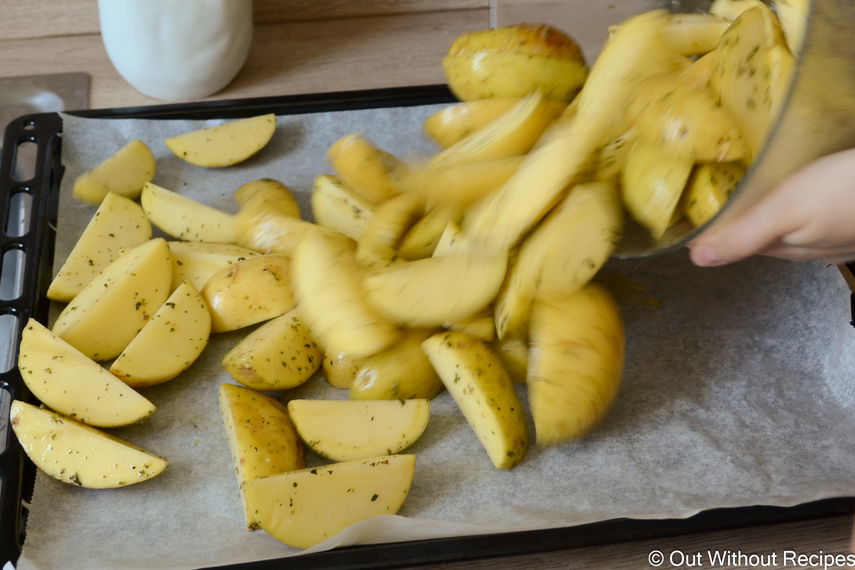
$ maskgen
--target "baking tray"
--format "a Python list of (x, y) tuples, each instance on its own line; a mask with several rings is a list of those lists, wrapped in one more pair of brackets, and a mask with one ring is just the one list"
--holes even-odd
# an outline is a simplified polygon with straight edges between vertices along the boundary
[[(387, 568), (511, 555), (605, 544), (849, 514), (855, 513), (855, 497), (840, 497), (785, 508), (762, 506), (708, 510), (686, 519), (645, 520), (618, 519), (571, 527), (349, 547), (286, 559), (288, 568)], [(5, 296), (0, 286), (0, 320), (22, 323), (31, 316), (46, 323), (49, 306), (45, 294), (52, 277), (53, 252), (60, 186), (64, 169), (61, 161), (62, 119), (56, 112), (19, 117), (6, 127), (0, 162), (0, 222), (5, 230), (0, 235), (0, 283), (11, 278), (13, 294)], [(405, 107), (452, 102), (454, 98), (444, 85), (427, 86), (150, 106), (72, 111), (75, 116), (98, 118), (195, 119), (236, 118), (272, 112), (283, 115), (388, 107)], [(8, 364), (0, 375), (0, 563), (17, 560), (25, 537), (27, 506), (36, 470), (19, 445), (7, 423), (10, 400), (36, 401), (25, 388), (17, 368)], [(16, 152), (21, 145), (36, 145), (35, 160), (25, 181), (15, 172)], [(284, 560), (277, 559), (227, 566), (231, 568), (281, 568)], [(9, 342), (7, 364), (15, 361), (20, 325), (7, 332)]]

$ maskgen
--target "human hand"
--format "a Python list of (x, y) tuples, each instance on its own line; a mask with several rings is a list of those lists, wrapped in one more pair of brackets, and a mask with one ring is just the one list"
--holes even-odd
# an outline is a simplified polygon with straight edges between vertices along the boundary
[(698, 266), (719, 266), (738, 261), (753, 255), (763, 255), (798, 261), (818, 259), (837, 264), (855, 260), (855, 148), (821, 158), (789, 177), (740, 217), (700, 236), (689, 245), (691, 260)]

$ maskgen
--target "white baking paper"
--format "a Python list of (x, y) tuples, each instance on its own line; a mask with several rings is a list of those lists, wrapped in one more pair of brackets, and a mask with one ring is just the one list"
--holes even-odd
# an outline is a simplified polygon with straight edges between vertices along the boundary
[[(523, 463), (509, 472), (494, 469), (447, 393), (434, 399), (428, 431), (410, 450), (419, 459), (413, 488), (400, 514), (365, 522), (311, 550), (343, 545), (566, 526), (618, 517), (653, 518), (686, 517), (705, 509), (759, 504), (788, 506), (817, 499), (855, 494), (855, 331), (849, 325), (848, 289), (835, 268), (819, 263), (799, 264), (761, 258), (722, 268), (700, 269), (691, 266), (684, 251), (645, 261), (611, 263), (603, 273), (622, 301), (628, 340), (625, 380), (616, 404), (599, 429), (581, 441), (546, 449), (532, 448)], [(159, 408), (145, 424), (115, 432), (170, 459), (165, 474), (141, 485), (110, 491), (85, 490), (38, 476), (19, 568), (191, 568), (274, 558), (298, 553), (262, 532), (247, 532), (215, 394), (220, 383), (231, 381), (219, 365), (222, 355), (248, 331), (214, 335), (208, 349), (188, 373), (171, 382), (143, 391)], [(81, 119), (65, 115), (62, 156), (65, 165), (56, 256), (60, 262), (95, 209), (71, 199), (70, 186), (75, 177), (135, 137), (147, 142), (158, 158), (157, 184), (233, 212), (232, 192), (244, 182), (261, 177), (277, 178), (302, 194), (305, 215), (313, 176), (331, 172), (324, 155), (330, 144), (348, 132), (360, 131), (382, 147), (404, 158), (423, 156), (436, 150), (421, 132), (421, 123), (434, 106), (282, 116), (274, 139), (259, 155), (234, 168), (210, 170), (187, 165), (170, 154), (162, 139), (214, 122)], [(281, 397), (347, 397), (318, 378)]]

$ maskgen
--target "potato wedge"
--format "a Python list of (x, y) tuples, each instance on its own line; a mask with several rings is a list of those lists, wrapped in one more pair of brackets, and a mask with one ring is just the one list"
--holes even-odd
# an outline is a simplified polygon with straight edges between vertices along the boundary
[(580, 47), (572, 38), (557, 28), (547, 25), (519, 24), (469, 32), (461, 35), (454, 41), (442, 62), (443, 68), (452, 92), (462, 101), (467, 101), (497, 97), (521, 97), (536, 91), (541, 92), (546, 98), (567, 101), (580, 89), (587, 75), (587, 67)]
[(155, 477), (164, 471), (168, 464), (165, 459), (117, 437), (48, 410), (15, 399), (10, 408), (10, 423), (15, 434), (26, 454), (41, 471), (57, 480), (77, 486), (96, 489), (117, 488), (139, 483)]
[(244, 338), (227, 353), (221, 363), (233, 379), (247, 387), (261, 391), (275, 391), (293, 388), (306, 382), (320, 367), (323, 355), (312, 337), (311, 332), (298, 316), (298, 311), (294, 309), (261, 325)]
[[(496, 98), (483, 99), (461, 102), (446, 106), (430, 115), (423, 123), (423, 129), (425, 133), (443, 148), (449, 147), (490, 123), (506, 112), (520, 101), (518, 97), (494, 97)], [(555, 105), (562, 105), (562, 102), (555, 102)]]
[(350, 383), (350, 398), (354, 400), (401, 400), (414, 398), (431, 399), (443, 390), (443, 386), (433, 367), (422, 350), (421, 344), (433, 331), (422, 329), (408, 329), (403, 332), (400, 339), (387, 349), (360, 359), (358, 369)]
[(360, 401), (346, 400), (321, 400), (295, 399), (288, 402), (288, 411), (299, 435), (307, 446), (321, 456), (334, 461), (347, 461), (372, 458), (376, 456), (397, 454), (417, 441), (427, 427), (430, 413), (430, 402), (425, 399)]
[(504, 158), (457, 163), (446, 165), (413, 168), (406, 180), (405, 185), (409, 191), (418, 192), (424, 194), (428, 207), (445, 207), (462, 210), (500, 188), (519, 168), (523, 156), (513, 156)]
[(649, 231), (652, 236), (657, 239), (661, 238), (670, 225), (681, 196), (694, 166), (694, 160), (690, 157), (677, 156), (658, 146), (638, 144), (630, 152), (621, 175), (622, 200), (631, 216)]
[(22, 333), (18, 358), (18, 366), (23, 380), (34, 396), (47, 406), (69, 417), (90, 425), (101, 427), (116, 427), (137, 423), (151, 415), (156, 410), (153, 404), (95, 362), (66, 342), (56, 336), (48, 329), (33, 319), (29, 319)]
[(211, 330), (211, 316), (207, 305), (199, 291), (191, 283), (182, 283), (170, 296), (110, 366), (109, 371), (130, 386), (140, 388), (162, 383), (172, 379), (188, 368), (200, 355), (207, 344)]
[(406, 172), (406, 165), (395, 156), (377, 147), (360, 133), (351, 133), (336, 141), (328, 150), (327, 157), (334, 170), (341, 180), (359, 196), (374, 205), (378, 205), (400, 193), (400, 179)]
[(120, 354), (170, 294), (171, 264), (168, 246), (163, 238), (155, 238), (129, 250), (109, 265), (82, 290), (62, 311), (51, 328), (55, 334), (94, 360), (108, 360)]
[(319, 225), (341, 233), (357, 241), (361, 238), (364, 233), (369, 221), (374, 214), (375, 206), (359, 196), (346, 187), (341, 180), (334, 176), (328, 175), (320, 175), (315, 178), (311, 199), (311, 207), (314, 220)]
[(143, 188), (141, 196), (141, 203), (146, 215), (152, 223), (168, 235), (180, 240), (222, 243), (234, 243), (236, 236), (234, 216), (222, 211), (151, 183), (147, 183)]
[(544, 100), (540, 93), (536, 92), (523, 98), (507, 112), (481, 129), (455, 144), (441, 151), (432, 157), (428, 163), (428, 169), (444, 167), (459, 163), (506, 158), (524, 154), (530, 150), (547, 127), (561, 111)]
[(304, 220), (287, 215), (248, 201), (235, 216), (236, 237), (235, 242), (239, 245), (261, 253), (278, 253), (292, 255), (300, 242), (309, 232), (323, 232), (331, 236), (342, 235), (337, 232)]
[(343, 354), (354, 357), (366, 356), (380, 351), (391, 345), (398, 337), (397, 328), (367, 303), (363, 288), (361, 271), (354, 258), (354, 249), (351, 240), (334, 238), (322, 233), (309, 233), (297, 247), (293, 261), (294, 285), (302, 317), (308, 325), (315, 339), (327, 355)]
[(165, 145), (177, 156), (188, 163), (201, 167), (216, 168), (230, 166), (244, 161), (257, 153), (268, 144), (276, 131), (277, 121), (274, 114), (264, 115), (229, 121), (222, 124), (170, 137), (164, 140)]
[(225, 429), (242, 500), (244, 505), (247, 528), (255, 531), (259, 526), (259, 522), (244, 492), (248, 481), (271, 475), (303, 468), (305, 464), (303, 445), (288, 414), (286, 407), (276, 399), (250, 389), (230, 384), (221, 384), (218, 395), (218, 405)]
[(364, 281), (364, 289), (367, 301), (391, 321), (403, 326), (416, 327), (440, 326), (444, 323), (463, 320), (476, 314), (490, 303), (498, 291), (504, 277), (508, 258), (504, 255), (470, 255), (435, 257), (400, 263), (367, 277)]
[(691, 223), (697, 227), (704, 224), (715, 216), (725, 203), (744, 175), (746, 168), (744, 164), (738, 163), (710, 163), (697, 166), (691, 176), (682, 198), (682, 210)]
[(480, 340), (459, 331), (451, 331), (431, 336), (422, 343), (423, 349), (477, 437), (495, 468), (510, 469), (519, 463), (525, 455), (528, 440), (524, 412), (511, 380), (497, 356)]
[(445, 207), (436, 207), (429, 210), (406, 231), (398, 246), (398, 256), (405, 260), (416, 260), (431, 257), (442, 235), (449, 223), (459, 222), (462, 215), (458, 209)]
[(139, 140), (133, 140), (91, 170), (85, 172), (75, 179), (72, 190), (74, 196), (80, 200), (98, 205), (109, 192), (134, 200), (139, 196), (145, 183), (151, 182), (156, 172), (156, 159), (147, 145)]
[(807, 26), (811, 11), (812, 0), (774, 0), (773, 5), (783, 31), (789, 51), (794, 55), (798, 55), (801, 51)]
[(216, 333), (234, 330), (268, 320), (283, 314), (294, 308), (296, 303), (291, 281), (291, 258), (281, 254), (267, 254), (247, 258), (221, 269), (210, 278), (201, 293), (211, 312), (211, 330)]
[(340, 353), (336, 355), (324, 355), (323, 365), (322, 365), (324, 377), (328, 384), (336, 388), (345, 389), (350, 389), (356, 376), (363, 364), (364, 358), (356, 358)]
[(307, 548), (335, 535), (354, 523), (379, 515), (395, 514), (402, 507), (410, 488), (415, 471), (415, 455), (401, 454), (325, 465), (248, 481), (244, 488), (247, 503), (255, 520), (269, 535), (295, 548)]
[(152, 227), (141, 207), (130, 199), (110, 191), (103, 199), (49, 286), (47, 296), (51, 301), (68, 302), (85, 287), (99, 273), (125, 250), (136, 246), (150, 239), (152, 235)]
[(586, 433), (604, 416), (617, 394), (623, 373), (625, 345), (623, 324), (617, 304), (608, 292), (599, 285), (591, 284), (579, 291), (566, 297), (537, 300), (534, 307), (530, 329), (531, 345), (527, 379), (529, 407), (534, 421), (536, 440), (539, 445), (556, 444), (577, 438)]
[(425, 200), (420, 194), (408, 193), (395, 196), (377, 207), (358, 242), (355, 254), (356, 261), (364, 267), (382, 267), (387, 266), (394, 262), (398, 255), (398, 248), (406, 233), (422, 216), (424, 212)]
[(173, 267), (172, 278), (172, 289), (177, 288), (182, 282), (189, 282), (198, 290), (202, 290), (212, 275), (224, 268), (237, 262), (260, 254), (257, 252), (244, 247), (232, 244), (201, 242), (169, 241), (168, 245)]
[(491, 345), (492, 350), (496, 353), (512, 380), (517, 383), (525, 383), (527, 375), (528, 366), (529, 348), (528, 343), (525, 339), (517, 338), (507, 338)]
[(234, 197), (239, 206), (243, 207), (249, 203), (255, 203), (276, 211), (280, 214), (296, 218), (301, 218), (300, 207), (291, 189), (277, 180), (262, 178), (245, 183), (235, 191)]

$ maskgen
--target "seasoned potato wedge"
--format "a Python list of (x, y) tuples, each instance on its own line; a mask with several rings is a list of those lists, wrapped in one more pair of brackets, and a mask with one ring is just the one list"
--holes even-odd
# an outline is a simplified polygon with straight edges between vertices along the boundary
[(405, 260), (413, 260), (431, 257), (442, 235), (449, 223), (457, 223), (462, 216), (456, 208), (436, 207), (427, 212), (406, 231), (398, 246), (398, 256)]
[(522, 460), (526, 451), (528, 439), (524, 413), (511, 380), (497, 356), (480, 340), (459, 331), (434, 334), (422, 343), (422, 347), (446, 387), (470, 425), (494, 466), (500, 469), (511, 469)]
[(378, 311), (392, 321), (403, 326), (416, 327), (440, 326), (445, 323), (463, 320), (476, 314), (490, 303), (498, 291), (506, 272), (507, 258), (503, 255), (470, 255), (435, 257), (400, 263), (365, 278), (364, 285), (366, 298)]
[(449, 105), (431, 114), (423, 123), (423, 129), (425, 133), (442, 147), (446, 148), (456, 143), (485, 126), (506, 112), (519, 101), (519, 97), (496, 97), (492, 98), (467, 101)]
[(412, 169), (406, 180), (408, 190), (424, 194), (428, 207), (446, 207), (462, 210), (500, 188), (518, 169), (523, 159), (522, 155), (503, 158), (458, 163), (436, 166), (428, 166)]
[(30, 319), (24, 328), (19, 349), (18, 366), (23, 380), (34, 396), (47, 406), (65, 415), (90, 425), (101, 427), (117, 427), (139, 422), (151, 415), (155, 410), (154, 404), (136, 392), (88, 357), (58, 337), (34, 319)]
[(72, 191), (75, 197), (83, 201), (94, 204), (99, 204), (106, 195), (111, 192), (135, 200), (140, 194), (144, 185), (153, 179), (156, 171), (156, 159), (147, 145), (140, 140), (133, 140), (94, 168), (81, 174), (74, 182)]
[(343, 354), (354, 357), (366, 356), (380, 351), (392, 344), (398, 337), (397, 328), (366, 302), (361, 272), (354, 258), (354, 249), (351, 241), (344, 238), (335, 238), (319, 233), (309, 233), (298, 246), (293, 261), (294, 284), (302, 317), (308, 325), (315, 339), (327, 355)]
[(300, 469), (305, 466), (303, 445), (292, 423), (285, 406), (276, 399), (250, 389), (230, 384), (221, 384), (218, 396), (219, 409), (225, 428), (242, 499), (244, 503), (247, 528), (255, 531), (259, 526), (259, 521), (244, 493), (247, 482), (263, 477)]
[(234, 197), (239, 206), (244, 207), (248, 204), (253, 204), (276, 211), (280, 214), (296, 218), (301, 218), (300, 207), (291, 189), (280, 182), (269, 178), (262, 178), (245, 183), (235, 191)]
[(55, 334), (91, 358), (98, 360), (108, 360), (120, 354), (170, 294), (171, 272), (171, 262), (166, 241), (161, 238), (155, 238), (129, 250), (109, 265), (82, 290), (62, 311), (51, 328)]
[(269, 535), (295, 548), (307, 548), (335, 535), (354, 523), (379, 515), (395, 514), (402, 506), (408, 494), (415, 471), (415, 455), (402, 454), (332, 464), (274, 475), (247, 482), (244, 488), (247, 503), (254, 519)]
[(177, 156), (189, 163), (199, 166), (213, 168), (230, 166), (244, 161), (257, 153), (269, 143), (275, 133), (277, 121), (274, 113), (249, 118), (229, 121), (222, 124), (174, 136), (164, 140), (165, 145)]
[(343, 137), (330, 146), (327, 155), (329, 161), (339, 178), (360, 197), (373, 204), (378, 205), (400, 193), (400, 178), (405, 175), (407, 168), (403, 162), (393, 155), (377, 147), (360, 133), (352, 133)]
[(350, 389), (364, 361), (364, 358), (357, 358), (340, 353), (333, 355), (324, 355), (323, 365), (322, 365), (324, 377), (328, 384), (336, 388), (345, 389)]
[(227, 353), (221, 362), (233, 379), (247, 387), (261, 391), (273, 391), (293, 388), (306, 382), (320, 367), (323, 355), (312, 337), (311, 332), (298, 316), (298, 311), (294, 309), (261, 325), (244, 338)]
[(274, 318), (287, 312), (295, 307), (295, 299), (291, 281), (291, 258), (281, 254), (267, 254), (247, 258), (236, 262), (220, 270), (211, 277), (203, 289), (202, 294), (211, 312), (211, 329), (216, 333), (234, 330)]
[(191, 283), (182, 283), (170, 296), (110, 366), (109, 371), (130, 386), (138, 388), (154, 385), (173, 379), (190, 366), (199, 356), (207, 344), (211, 330), (211, 316), (207, 305), (199, 291)]
[(400, 339), (387, 349), (360, 359), (358, 369), (349, 386), (351, 400), (401, 400), (413, 398), (430, 399), (442, 391), (443, 385), (421, 348), (421, 344), (432, 332), (424, 329), (408, 329), (403, 332)]
[(682, 209), (689, 221), (695, 226), (701, 226), (717, 214), (741, 180), (747, 168), (741, 163), (708, 163), (696, 166), (691, 176), (682, 198)]
[(208, 281), (210, 277), (222, 269), (239, 261), (258, 255), (258, 252), (233, 244), (228, 244), (201, 242), (169, 241), (168, 246), (173, 265), (172, 280), (172, 289), (176, 288), (185, 281), (190, 283), (197, 289), (201, 291)]
[(365, 267), (382, 266), (390, 265), (396, 258), (398, 254), (398, 248), (408, 230), (420, 219), (424, 212), (424, 199), (420, 194), (408, 193), (393, 197), (377, 207), (358, 242), (355, 254), (355, 258), (359, 264)]
[(221, 243), (234, 243), (236, 236), (234, 216), (222, 211), (151, 183), (147, 183), (144, 187), (141, 196), (141, 203), (146, 215), (153, 224), (169, 235), (179, 240)]
[(10, 423), (15, 434), (26, 454), (41, 471), (58, 480), (77, 486), (96, 489), (116, 488), (143, 482), (159, 475), (168, 465), (165, 459), (117, 437), (48, 410), (17, 400), (12, 402), (10, 412)]
[(617, 304), (608, 292), (599, 285), (591, 284), (571, 295), (536, 301), (534, 306), (530, 330), (531, 345), (527, 380), (529, 405), (535, 426), (536, 442), (543, 445), (559, 443), (579, 437), (591, 429), (607, 412), (618, 391), (623, 371), (625, 345), (623, 324)]
[(341, 180), (334, 176), (328, 175), (320, 175), (315, 178), (311, 200), (312, 211), (314, 220), (319, 225), (341, 233), (357, 241), (361, 238), (365, 231), (367, 224), (374, 214), (375, 206), (346, 187)]
[(300, 437), (316, 453), (334, 461), (349, 461), (399, 453), (417, 441), (427, 427), (430, 413), (430, 403), (427, 399), (358, 401), (348, 400), (322, 400), (296, 399), (288, 402), (288, 411)]
[(152, 235), (151, 224), (140, 206), (130, 199), (110, 191), (103, 199), (49, 286), (47, 293), (49, 299), (62, 302), (68, 302), (77, 294), (99, 273), (125, 250), (136, 246), (150, 239)]

